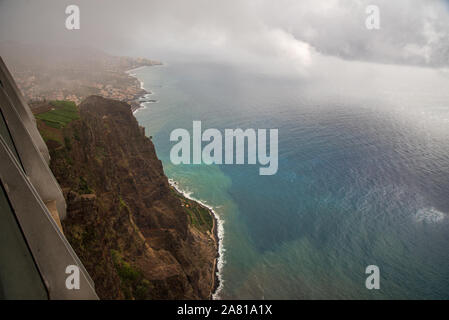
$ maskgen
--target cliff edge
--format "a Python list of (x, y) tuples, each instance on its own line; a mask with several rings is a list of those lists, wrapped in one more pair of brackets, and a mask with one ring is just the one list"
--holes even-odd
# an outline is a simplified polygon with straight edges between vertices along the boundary
[[(97, 96), (89, 96), (77, 107), (56, 103), (36, 116), (39, 129), (49, 149), (51, 160), (50, 166), (62, 189), (67, 202), (67, 218), (62, 222), (63, 232), (93, 279), (98, 296), (102, 299), (209, 299), (215, 287), (215, 260), (217, 256), (217, 245), (214, 233), (215, 223), (209, 210), (177, 193), (169, 184), (161, 163), (158, 159), (151, 139), (145, 136), (143, 128), (139, 126), (131, 111), (131, 107), (126, 103)], [(60, 121), (67, 116), (69, 121)]]

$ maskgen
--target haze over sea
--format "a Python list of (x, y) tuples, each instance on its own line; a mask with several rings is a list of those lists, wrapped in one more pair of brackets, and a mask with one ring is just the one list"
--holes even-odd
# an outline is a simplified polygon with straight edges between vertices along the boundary
[[(227, 299), (349, 299), (421, 298), (428, 299), (449, 299), (449, 79), (447, 72), (414, 67), (360, 64), (356, 72), (342, 64), (337, 71), (333, 68), (323, 69), (319, 75), (267, 72), (260, 69), (229, 64), (169, 61), (165, 66), (143, 68), (133, 71), (158, 103), (148, 103), (134, 115), (152, 138), (167, 175), (179, 183), (180, 187), (213, 207), (224, 223), (222, 286), (216, 296)], [(172, 165), (168, 156), (174, 143), (169, 141), (170, 132), (177, 127), (192, 130), (192, 120), (201, 120), (203, 129), (248, 128), (279, 128), (279, 169), (275, 176), (262, 176), (258, 174), (259, 165)], [(365, 285), (365, 267), (373, 264), (380, 267), (380, 290), (366, 290)]]

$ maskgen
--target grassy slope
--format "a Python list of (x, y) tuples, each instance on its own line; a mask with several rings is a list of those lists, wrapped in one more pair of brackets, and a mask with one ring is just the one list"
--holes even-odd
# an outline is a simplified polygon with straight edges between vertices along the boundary
[(188, 214), (190, 224), (197, 229), (202, 232), (213, 232), (213, 218), (209, 209), (192, 200), (186, 198), (175, 190), (172, 189), (173, 192), (180, 200), (185, 212)]
[(42, 113), (35, 115), (36, 119), (42, 120), (47, 126), (58, 129), (63, 128), (69, 123), (74, 120), (79, 119), (79, 112), (74, 102), (70, 101), (52, 101), (49, 103), (52, 107), (52, 110)]

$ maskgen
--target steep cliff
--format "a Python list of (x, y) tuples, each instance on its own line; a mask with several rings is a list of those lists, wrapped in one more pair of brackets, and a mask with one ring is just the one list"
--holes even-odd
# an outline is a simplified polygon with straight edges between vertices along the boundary
[(161, 162), (157, 158), (153, 144), (136, 121), (128, 104), (91, 95), (78, 106), (79, 117), (72, 117), (69, 123), (64, 123), (59, 127), (51, 122), (56, 116), (49, 117), (44, 114), (38, 117), (38, 126), (50, 150), (52, 171), (63, 189), (68, 205), (67, 219), (62, 222), (64, 233), (94, 281), (98, 295), (103, 299), (209, 299), (214, 287), (214, 272), (217, 247), (214, 235), (214, 221), (208, 210), (197, 203), (184, 198), (169, 186)]

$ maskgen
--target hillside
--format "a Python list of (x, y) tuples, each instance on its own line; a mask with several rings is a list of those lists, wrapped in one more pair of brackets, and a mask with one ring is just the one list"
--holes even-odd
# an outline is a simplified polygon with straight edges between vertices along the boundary
[(77, 107), (72, 103), (54, 102), (36, 116), (39, 129), (49, 148), (52, 160), (50, 166), (64, 193), (68, 207), (67, 219), (62, 222), (64, 233), (94, 281), (97, 293), (101, 299), (208, 299), (215, 286), (214, 267), (217, 249), (214, 233), (214, 221), (207, 209), (194, 202), (183, 197), (170, 187), (161, 163), (157, 158), (153, 144), (136, 121), (128, 104), (91, 95)]
[(21, 44), (13, 42), (0, 42), (0, 53), (9, 67), (19, 87), (27, 101), (33, 101), (30, 105), (32, 109), (39, 108), (43, 100), (70, 100), (78, 104), (85, 98), (91, 95), (99, 95), (104, 97), (127, 102), (134, 108), (140, 106), (135, 100), (146, 93), (137, 79), (128, 75), (125, 71), (143, 66), (150, 66), (162, 64), (159, 62), (143, 58), (122, 57), (110, 55), (97, 49), (85, 47), (77, 48), (71, 48), (57, 45), (51, 46), (41, 45)]

